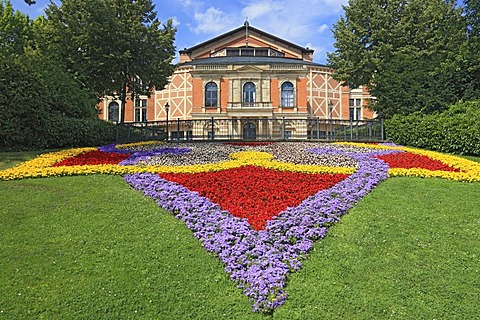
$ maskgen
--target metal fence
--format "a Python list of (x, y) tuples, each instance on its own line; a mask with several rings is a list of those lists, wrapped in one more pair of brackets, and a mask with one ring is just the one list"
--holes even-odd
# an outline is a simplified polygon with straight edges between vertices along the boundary
[(350, 121), (342, 120), (328, 120), (316, 118), (302, 119), (274, 118), (264, 118), (218, 119), (212, 118), (203, 120), (182, 120), (143, 122), (117, 124), (116, 137), (117, 143), (147, 140), (187, 141), (194, 140), (308, 140), (312, 139), (319, 140), (350, 141), (381, 141), (385, 140), (383, 120), (354, 120)]

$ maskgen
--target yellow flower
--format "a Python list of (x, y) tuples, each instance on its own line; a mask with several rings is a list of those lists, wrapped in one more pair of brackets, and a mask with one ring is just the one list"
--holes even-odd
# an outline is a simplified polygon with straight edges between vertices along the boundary
[(132, 143), (120, 144), (116, 145), (116, 148), (119, 149), (128, 149), (133, 148), (138, 146), (153, 145), (160, 145), (165, 144), (165, 143), (161, 141), (157, 141), (151, 140), (152, 141), (148, 141), (136, 142)]

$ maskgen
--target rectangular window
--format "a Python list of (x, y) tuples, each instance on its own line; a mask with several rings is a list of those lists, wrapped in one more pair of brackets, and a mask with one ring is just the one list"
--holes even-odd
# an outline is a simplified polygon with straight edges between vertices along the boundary
[(240, 55), (239, 50), (240, 49), (227, 49), (226, 55), (229, 56), (238, 56)]
[(356, 108), (356, 120), (361, 120), (362, 116), (361, 118), (361, 108)]
[(354, 119), (354, 108), (351, 107), (349, 110), (349, 117), (350, 121), (353, 121)]
[(217, 100), (218, 102), (217, 93), (218, 95), (217, 91), (209, 91), (211, 92), (207, 92), (206, 96), (206, 100), (205, 105), (207, 107), (217, 107)]
[(293, 107), (294, 105), (294, 101), (293, 90), (292, 92), (288, 91), (282, 91), (281, 104), (282, 107)]
[(353, 99), (349, 99), (349, 106), (351, 107), (355, 106), (354, 105), (355, 100)]
[(258, 56), (268, 56), (268, 49), (256, 49), (255, 51), (255, 55)]
[(354, 105), (358, 106), (361, 106), (361, 99), (356, 99), (356, 104)]
[(184, 131), (175, 131), (171, 133), (171, 139), (174, 140), (183, 140), (184, 138)]
[(135, 122), (146, 122), (147, 120), (147, 99), (136, 99), (135, 102)]
[(252, 49), (242, 49), (241, 51), (241, 55), (244, 56), (254, 56), (254, 50)]

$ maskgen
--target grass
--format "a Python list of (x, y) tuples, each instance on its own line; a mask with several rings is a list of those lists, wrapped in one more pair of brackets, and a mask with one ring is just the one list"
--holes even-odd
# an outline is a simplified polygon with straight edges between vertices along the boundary
[(227, 276), (219, 260), (206, 252), (180, 220), (158, 208), (154, 202), (128, 187), (120, 176), (81, 176), (0, 182), (0, 197), (4, 199), (0, 209), (0, 284), (0, 316), (9, 319), (123, 319), (130, 318), (189, 319), (219, 319), (227, 315), (237, 319), (249, 314), (250, 306), (248, 300)]
[(27, 151), (23, 152), (6, 152), (0, 153), (0, 170), (3, 170), (14, 166), (20, 163), (24, 162), (33, 158), (40, 154), (47, 152), (45, 151)]
[(462, 157), (472, 161), (479, 162), (480, 162), (480, 157), (472, 156), (462, 156)]
[[(462, 183), (438, 179), (390, 178), (367, 196), (336, 225), (332, 227), (326, 239), (316, 244), (315, 249), (299, 271), (289, 277), (287, 288), (289, 296), (286, 304), (270, 315), (252, 314), (249, 302), (228, 278), (219, 260), (205, 251), (182, 222), (156, 206), (154, 202), (128, 187), (121, 177), (97, 175), (0, 182), (0, 315), (0, 319), (316, 319), (476, 319), (480, 313), (480, 264), (480, 183)], [(6, 163), (1, 153), (0, 162)], [(10, 157), (16, 159), (29, 156)]]
[(280, 319), (316, 319), (320, 314), (323, 319), (476, 319), (480, 312), (479, 260), (480, 252), (480, 183), (461, 183), (438, 179), (404, 178), (391, 178), (383, 183), (367, 196), (336, 225), (331, 228), (326, 239), (316, 244), (314, 252), (301, 270), (290, 277), (289, 288), (290, 297), (285, 306), (275, 313)]

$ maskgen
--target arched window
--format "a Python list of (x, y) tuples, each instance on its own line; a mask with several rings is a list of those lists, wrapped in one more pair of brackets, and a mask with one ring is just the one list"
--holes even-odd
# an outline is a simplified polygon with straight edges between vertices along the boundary
[(290, 82), (284, 82), (281, 87), (281, 106), (284, 107), (293, 107), (294, 105), (294, 87), (292, 83)]
[(256, 89), (255, 84), (251, 82), (248, 82), (244, 84), (243, 89), (243, 100), (244, 104), (251, 105), (253, 105), (255, 102), (256, 96), (255, 98), (256, 93)]
[(117, 122), (119, 121), (119, 105), (116, 101), (112, 102), (108, 105), (108, 121)]
[(205, 86), (205, 106), (208, 107), (216, 107), (218, 103), (218, 88), (215, 82), (208, 82)]

